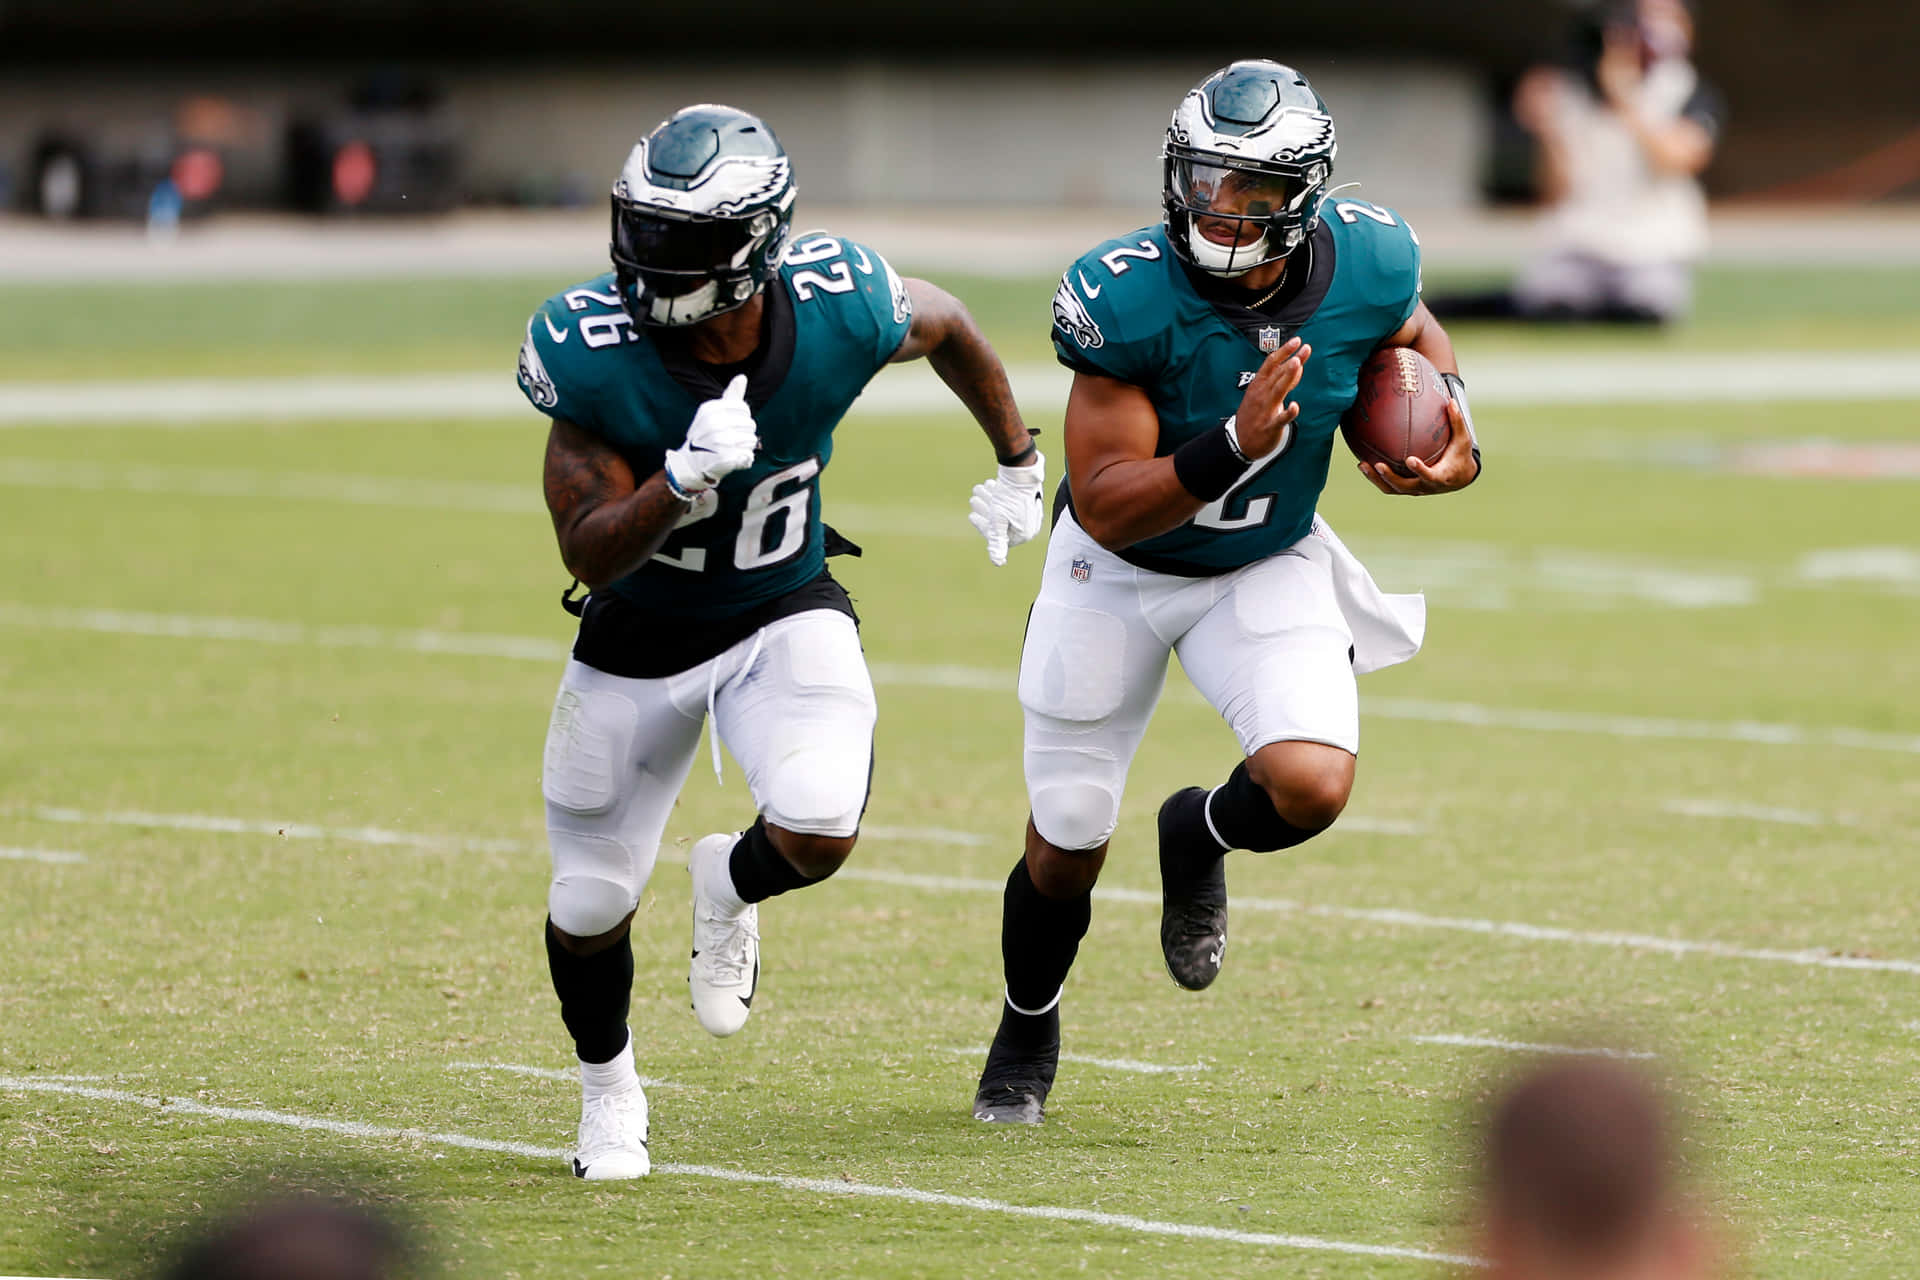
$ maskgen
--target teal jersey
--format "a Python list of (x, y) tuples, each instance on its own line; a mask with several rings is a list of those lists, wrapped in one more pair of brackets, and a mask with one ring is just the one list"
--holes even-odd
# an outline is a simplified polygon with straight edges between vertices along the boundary
[(1413, 315), (1421, 283), (1418, 238), (1393, 211), (1357, 200), (1327, 201), (1318, 227), (1294, 253), (1288, 273), (1304, 272), (1304, 281), (1283, 285), (1284, 300), (1268, 313), (1247, 310), (1211, 281), (1200, 280), (1175, 258), (1161, 225), (1107, 241), (1082, 257), (1065, 273), (1054, 300), (1053, 342), (1060, 362), (1075, 370), (1114, 378), (1143, 388), (1160, 419), (1157, 457), (1218, 426), (1237, 411), (1245, 387), (1271, 350), (1297, 334), (1313, 349), (1293, 398), (1301, 409), (1282, 448), (1252, 465), (1227, 494), (1203, 508), (1190, 522), (1127, 548), (1121, 555), (1142, 567), (1197, 576), (1216, 574), (1271, 556), (1307, 535), (1327, 476), (1339, 420), (1356, 398), (1358, 370), (1369, 354)]
[(891, 359), (910, 329), (911, 301), (899, 276), (877, 253), (850, 240), (812, 232), (797, 237), (768, 291), (768, 322), (761, 351), (742, 367), (695, 369), (692, 376), (712, 378), (713, 390), (701, 395), (682, 384), (689, 365), (672, 332), (632, 324), (621, 305), (610, 273), (548, 298), (532, 316), (519, 360), (518, 386), (539, 411), (574, 424), (615, 448), (641, 482), (662, 469), (666, 451), (684, 443), (695, 410), (735, 372), (749, 373), (748, 397), (761, 443), (752, 465), (721, 480), (712, 497), (695, 504), (658, 553), (633, 573), (602, 589), (667, 621), (712, 622), (748, 613), (816, 579), (824, 570), (825, 538), (820, 516), (819, 476), (831, 459), (833, 430), (876, 372)]

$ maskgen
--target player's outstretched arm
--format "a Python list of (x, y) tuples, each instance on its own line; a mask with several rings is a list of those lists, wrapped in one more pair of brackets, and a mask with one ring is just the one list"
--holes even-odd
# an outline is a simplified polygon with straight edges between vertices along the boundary
[(1275, 451), (1300, 409), (1287, 398), (1298, 385), (1312, 351), (1296, 337), (1268, 356), (1244, 392), (1238, 412), (1227, 422), (1184, 443), (1171, 454), (1156, 457), (1160, 420), (1146, 392), (1135, 384), (1076, 371), (1064, 421), (1067, 463), (1076, 518), (1091, 538), (1110, 550), (1118, 551), (1186, 523), (1208, 503), (1222, 496), (1245, 472), (1250, 463)]
[(891, 359), (892, 363), (924, 358), (973, 415), (994, 448), (998, 469), (994, 478), (975, 486), (971, 498), (969, 520), (986, 540), (989, 558), (994, 565), (1004, 564), (1008, 548), (1036, 537), (1044, 523), (1044, 461), (1021, 417), (1002, 363), (964, 305), (943, 290), (923, 280), (909, 278), (904, 282), (914, 305), (911, 328)]
[(1400, 329), (1381, 344), (1385, 346), (1408, 346), (1427, 358), (1446, 380), (1452, 396), (1447, 409), (1452, 428), (1449, 443), (1439, 459), (1431, 465), (1414, 456), (1404, 461), (1414, 474), (1403, 478), (1384, 463), (1358, 463), (1361, 473), (1384, 493), (1406, 496), (1447, 492), (1468, 487), (1480, 474), (1480, 453), (1450, 337), (1422, 301)]
[(638, 484), (625, 459), (601, 440), (562, 418), (552, 421), (544, 466), (544, 490), (565, 567), (590, 589), (598, 589), (636, 570), (659, 549), (690, 505), (670, 488), (664, 469)]

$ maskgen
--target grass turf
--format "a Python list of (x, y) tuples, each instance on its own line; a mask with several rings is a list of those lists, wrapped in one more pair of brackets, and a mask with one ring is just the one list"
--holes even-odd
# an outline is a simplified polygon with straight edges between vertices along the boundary
[[(1916, 960), (1912, 848), (1920, 832), (1920, 755), (1887, 745), (1920, 736), (1920, 590), (1902, 577), (1825, 580), (1804, 571), (1810, 549), (1913, 548), (1910, 482), (1745, 476), (1653, 466), (1633, 451), (1679, 434), (1723, 441), (1807, 434), (1808, 406), (1502, 409), (1484, 429), (1513, 444), (1472, 492), (1440, 501), (1388, 502), (1337, 467), (1323, 509), (1392, 589), (1431, 588), (1430, 646), (1412, 664), (1363, 680), (1365, 754), (1350, 822), (1287, 856), (1234, 859), (1235, 941), (1221, 983), (1196, 998), (1161, 972), (1151, 904), (1100, 901), (1064, 1006), (1068, 1052), (1192, 1069), (1153, 1076), (1068, 1062), (1041, 1130), (984, 1131), (965, 1112), (998, 997), (998, 893), (1024, 814), (1013, 696), (913, 682), (939, 663), (1011, 673), (1039, 549), (993, 571), (964, 527), (962, 500), (986, 453), (958, 415), (850, 420), (826, 481), (828, 515), (869, 548), (845, 568), (883, 684), (871, 826), (960, 832), (865, 838), (851, 870), (942, 881), (848, 877), (767, 907), (764, 991), (745, 1034), (712, 1042), (685, 1009), (685, 843), (748, 818), (741, 780), (696, 767), (638, 919), (634, 1030), (653, 1094), (655, 1158), (694, 1169), (611, 1190), (573, 1183), (557, 1160), (158, 1112), (127, 1102), (0, 1088), (0, 1271), (132, 1276), (212, 1207), (291, 1185), (343, 1187), (407, 1215), (447, 1270), (500, 1277), (619, 1270), (648, 1276), (1166, 1274), (1434, 1275), (1439, 1265), (722, 1180), (724, 1170), (1119, 1214), (1200, 1227), (1439, 1250), (1466, 1248), (1472, 1119), (1513, 1058), (1413, 1037), (1587, 1038), (1650, 1049), (1681, 1103), (1689, 1162), (1756, 1276), (1898, 1276), (1911, 1268), (1917, 976), (1386, 922), (1352, 908)], [(75, 621), (79, 609), (529, 637), (564, 647), (559, 570), (535, 488), (542, 428), (526, 425), (352, 422), (179, 431), (8, 429), (0, 461), (333, 474), (525, 489), (524, 509), (13, 486), (0, 525), (0, 848), (81, 854), (81, 863), (0, 859), (0, 1076), (98, 1076), (80, 1087), (562, 1148), (578, 1112), (572, 1085), (454, 1063), (568, 1064), (537, 935), (546, 876), (538, 800), (539, 747), (558, 662), (334, 644), (119, 634)], [(505, 367), (528, 305), (559, 282), (485, 281), (374, 291), (357, 285), (161, 290), (0, 290), (0, 376)], [(1225, 776), (1232, 739), (1176, 677), (1137, 762), (1104, 886), (1152, 892), (1151, 811), (1170, 788)], [(1408, 717), (1412, 702), (1888, 734), (1872, 749), (1468, 726)], [(1790, 333), (1772, 273), (1705, 287), (1701, 325), (1659, 342), (1737, 350)], [(1810, 341), (1890, 345), (1920, 330), (1888, 286), (1862, 276)], [(962, 290), (1015, 358), (1045, 356), (1019, 315), (1045, 302), (1037, 282)], [(1914, 406), (1888, 403), (1819, 418), (1819, 434), (1867, 442), (1903, 438)], [(104, 821), (130, 812), (266, 822), (259, 834)], [(1462, 353), (1591, 339), (1463, 331)], [(1702, 804), (1786, 811), (1793, 820), (1679, 815)], [(487, 842), (385, 844), (355, 827)]]

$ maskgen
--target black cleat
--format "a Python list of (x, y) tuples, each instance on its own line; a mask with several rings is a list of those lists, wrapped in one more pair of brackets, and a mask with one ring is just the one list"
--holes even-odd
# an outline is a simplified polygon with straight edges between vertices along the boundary
[(1057, 1003), (1043, 1015), (1017, 1013), (1010, 1005), (1004, 1006), (1002, 1019), (990, 1050), (973, 1104), (972, 1117), (983, 1122), (1037, 1125), (1044, 1119), (1044, 1104), (1055, 1078), (1060, 1048), (1060, 1021)]
[(1159, 855), (1163, 893), (1163, 910), (1159, 936), (1168, 972), (1181, 987), (1197, 991), (1208, 987), (1220, 973), (1227, 939), (1227, 893), (1224, 856), (1215, 856), (1208, 868), (1197, 873), (1192, 868), (1196, 859), (1190, 850), (1171, 848), (1170, 811), (1197, 794), (1203, 804), (1207, 793), (1204, 788), (1190, 787), (1174, 793), (1161, 806), (1158, 817)]

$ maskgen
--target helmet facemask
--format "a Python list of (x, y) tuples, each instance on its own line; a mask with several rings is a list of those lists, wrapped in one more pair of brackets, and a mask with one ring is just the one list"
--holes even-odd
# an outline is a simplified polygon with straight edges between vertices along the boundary
[(1319, 196), (1325, 191), (1326, 165), (1297, 166), (1206, 152), (1170, 143), (1165, 156), (1165, 197), (1170, 236), (1183, 257), (1208, 273), (1230, 279), (1287, 256), (1303, 241), (1317, 221)]
[(672, 327), (690, 325), (746, 304), (775, 273), (785, 249), (791, 221), (770, 209), (760, 209), (740, 218), (705, 215), (638, 203), (616, 194), (613, 200), (611, 250), (620, 295), (636, 323)]

